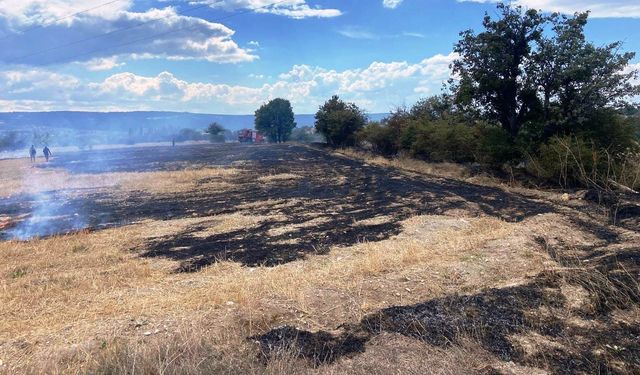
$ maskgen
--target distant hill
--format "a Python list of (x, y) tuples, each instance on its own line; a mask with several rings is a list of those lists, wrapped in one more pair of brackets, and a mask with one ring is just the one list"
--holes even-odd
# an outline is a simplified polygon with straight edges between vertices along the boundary
[[(132, 112), (87, 112), (65, 111), (55, 111), (53, 112), (0, 112), (0, 131), (24, 131), (33, 128), (60, 128), (84, 131), (111, 131), (120, 132), (135, 131), (146, 128), (180, 129), (184, 128), (203, 129), (210, 123), (215, 121), (232, 131), (253, 126), (254, 115), (235, 115), (203, 114), (183, 112), (142, 111)], [(314, 122), (314, 116), (309, 114), (296, 115), (296, 122), (299, 127), (306, 126), (312, 126)], [(381, 120), (386, 114), (370, 114), (371, 120)]]

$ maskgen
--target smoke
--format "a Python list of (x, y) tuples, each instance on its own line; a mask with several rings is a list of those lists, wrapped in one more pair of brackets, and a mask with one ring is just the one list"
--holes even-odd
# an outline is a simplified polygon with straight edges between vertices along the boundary
[[(88, 151), (82, 152), (58, 153), (53, 148), (54, 156), (50, 163), (43, 162), (41, 154), (37, 164), (25, 169), (21, 177), (22, 193), (11, 197), (9, 202), (5, 201), (5, 208), (8, 204), (13, 206), (13, 226), (2, 233), (1, 238), (17, 240), (26, 240), (73, 232), (101, 225), (111, 216), (98, 211), (101, 207), (94, 202), (97, 193), (100, 189), (118, 184), (118, 179), (114, 174), (106, 178), (100, 174), (109, 170), (110, 159), (104, 157), (105, 153)], [(76, 173), (88, 166), (96, 173), (92, 175), (84, 175)]]
[(57, 234), (67, 233), (83, 229), (87, 227), (86, 213), (79, 207), (74, 207), (70, 202), (70, 198), (66, 191), (44, 191), (29, 196), (30, 213), (28, 214), (27, 218), (21, 221), (7, 232), (6, 236), (10, 239), (19, 240), (23, 241), (41, 237), (45, 237)]

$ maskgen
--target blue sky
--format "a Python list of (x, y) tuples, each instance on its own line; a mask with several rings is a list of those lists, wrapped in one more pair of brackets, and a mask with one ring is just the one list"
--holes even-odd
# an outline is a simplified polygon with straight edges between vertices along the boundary
[[(371, 112), (385, 112), (398, 106), (411, 104), (421, 97), (438, 93), (449, 76), (448, 64), (456, 57), (451, 51), (460, 31), (469, 28), (479, 30), (484, 13), (496, 14), (493, 0), (178, 0), (0, 0), (0, 111), (81, 110), (165, 110), (236, 114), (252, 113), (260, 104), (274, 97), (283, 97), (292, 101), (296, 113), (313, 113), (322, 102), (335, 93)], [(627, 51), (640, 51), (640, 2), (627, 0), (517, 0), (521, 5), (549, 12), (593, 11), (587, 30), (588, 38), (598, 44), (622, 40)], [(633, 68), (640, 68), (640, 58), (635, 58)]]

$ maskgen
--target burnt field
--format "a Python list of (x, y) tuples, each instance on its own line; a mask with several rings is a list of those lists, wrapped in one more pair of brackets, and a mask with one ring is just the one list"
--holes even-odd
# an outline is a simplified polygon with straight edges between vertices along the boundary
[[(46, 190), (35, 194), (20, 194), (0, 201), (0, 211), (21, 219), (22, 226), (1, 232), (1, 237), (25, 239), (52, 235), (84, 229), (93, 230), (143, 221), (215, 216), (240, 212), (250, 215), (265, 215), (280, 214), (279, 218), (265, 222), (259, 227), (206, 237), (191, 235), (204, 229), (206, 222), (187, 228), (181, 234), (152, 239), (145, 255), (167, 257), (182, 261), (184, 270), (194, 270), (221, 258), (238, 261), (248, 265), (273, 265), (297, 259), (311, 252), (323, 252), (336, 245), (350, 245), (360, 241), (384, 239), (399, 232), (401, 221), (415, 215), (440, 214), (459, 209), (473, 215), (490, 215), (509, 221), (519, 221), (529, 216), (554, 211), (552, 206), (495, 188), (472, 185), (448, 179), (412, 177), (392, 169), (367, 164), (303, 146), (256, 145), (252, 146), (234, 144), (106, 150), (91, 152), (62, 154), (49, 164), (39, 164), (37, 168), (67, 171), (72, 174), (105, 174), (107, 180), (110, 173), (127, 172), (139, 173), (217, 167), (237, 169), (241, 172), (229, 180), (232, 185), (223, 190), (206, 187), (212, 178), (204, 177), (191, 190), (161, 194), (136, 189), (119, 195), (101, 187), (91, 188)], [(274, 228), (289, 227), (295, 228), (314, 219), (316, 224), (279, 235), (268, 235)], [(360, 221), (380, 218), (379, 222), (362, 225)], [(296, 241), (289, 245), (278, 244), (283, 240)], [(269, 183), (272, 179), (286, 182), (281, 184)]]
[(394, 373), (505, 373), (608, 373), (631, 374), (640, 372), (640, 247), (640, 231), (633, 216), (623, 218), (615, 226), (596, 204), (577, 198), (561, 199), (561, 194), (424, 174), (391, 167), (387, 161), (358, 159), (319, 148), (296, 145), (249, 145), (227, 144), (115, 149), (57, 155), (50, 163), (29, 164), (27, 160), (1, 161), (3, 184), (0, 190), (0, 252), (6, 260), (0, 269), (0, 373), (132, 373), (154, 374), (261, 373), (379, 374)]

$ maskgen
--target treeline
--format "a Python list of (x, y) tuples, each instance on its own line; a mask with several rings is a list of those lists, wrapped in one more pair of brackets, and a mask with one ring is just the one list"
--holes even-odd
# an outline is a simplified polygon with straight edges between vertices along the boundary
[(367, 123), (363, 113), (353, 104), (343, 103), (336, 96), (324, 104), (316, 116), (316, 129), (326, 136), (329, 144), (337, 147), (359, 145), (386, 156), (405, 154), (430, 161), (446, 161), (466, 163), (479, 163), (496, 168), (520, 169), (541, 180), (564, 186), (588, 186), (606, 188), (613, 184), (636, 189), (640, 186), (640, 119), (638, 106), (630, 104), (630, 100), (640, 94), (640, 86), (632, 84), (638, 73), (628, 69), (634, 53), (620, 53), (621, 42), (598, 46), (585, 40), (584, 29), (588, 19), (588, 12), (569, 17), (556, 14), (546, 15), (534, 10), (524, 10), (520, 7), (498, 4), (498, 19), (485, 15), (482, 32), (464, 31), (455, 47), (458, 57), (451, 66), (454, 77), (443, 94), (421, 100), (409, 108), (399, 108), (381, 122)]

